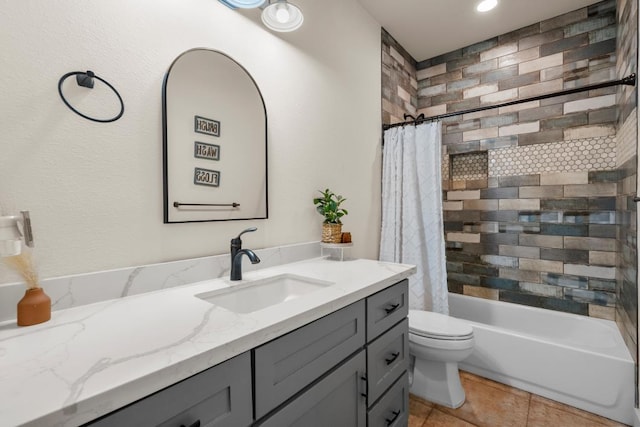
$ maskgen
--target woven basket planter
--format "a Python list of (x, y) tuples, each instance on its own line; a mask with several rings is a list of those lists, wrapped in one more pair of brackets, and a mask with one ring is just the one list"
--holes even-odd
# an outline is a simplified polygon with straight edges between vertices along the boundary
[(342, 224), (323, 223), (322, 234), (322, 243), (341, 243), (342, 235)]

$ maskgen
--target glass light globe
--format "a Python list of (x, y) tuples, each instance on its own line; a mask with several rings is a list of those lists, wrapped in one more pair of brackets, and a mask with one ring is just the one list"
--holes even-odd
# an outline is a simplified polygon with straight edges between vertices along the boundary
[(301, 9), (285, 0), (277, 0), (276, 2), (272, 3), (263, 9), (262, 16), (262, 20), (265, 26), (274, 31), (281, 32), (287, 32), (296, 30), (303, 24), (304, 18)]

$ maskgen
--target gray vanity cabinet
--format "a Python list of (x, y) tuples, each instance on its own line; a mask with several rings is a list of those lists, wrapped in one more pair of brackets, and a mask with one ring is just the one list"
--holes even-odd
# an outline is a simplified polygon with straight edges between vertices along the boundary
[(365, 352), (362, 350), (340, 366), (313, 386), (302, 393), (273, 415), (255, 425), (263, 427), (281, 427), (285, 426), (306, 427), (337, 427), (341, 426), (350, 427), (365, 427), (367, 422), (367, 410), (364, 395), (364, 383), (362, 379), (366, 369), (366, 363)]
[(365, 301), (359, 301), (254, 349), (254, 361), (255, 411), (256, 419), (260, 419), (278, 406), (325, 374), (341, 362), (364, 346), (365, 342)]
[(368, 411), (368, 427), (395, 427), (406, 426), (408, 422), (408, 402), (409, 390), (408, 373), (404, 372), (403, 374), (375, 405)]
[(371, 341), (400, 321), (408, 316), (408, 281), (406, 279), (398, 283), (371, 296), (366, 299), (367, 311), (367, 341)]
[(371, 296), (366, 299), (367, 311), (367, 382), (368, 426), (383, 426), (387, 427), (396, 426), (405, 426), (408, 421), (408, 376), (407, 372), (409, 365), (408, 318), (408, 281), (404, 280)]
[(408, 329), (408, 284), (405, 280), (352, 304), (150, 396), (93, 422), (90, 426), (137, 426), (189, 427), (197, 425), (211, 427), (246, 427), (251, 425), (265, 427), (302, 426), (307, 427), (402, 427), (408, 423), (408, 370), (409, 362)]
[(407, 370), (409, 363), (408, 324), (408, 319), (405, 319), (374, 341), (368, 344), (367, 349), (368, 402), (370, 406)]
[[(351, 427), (368, 426), (404, 426), (408, 421), (408, 379), (407, 370), (409, 363), (408, 324), (408, 285), (406, 280), (266, 344), (254, 350), (255, 370), (255, 401), (257, 426)], [(272, 411), (265, 417), (261, 419), (267, 411)]]
[(89, 424), (92, 427), (132, 427), (149, 426), (174, 427), (199, 425), (203, 427), (246, 427), (252, 422), (251, 381), (251, 362), (250, 351), (231, 359), (184, 380)]

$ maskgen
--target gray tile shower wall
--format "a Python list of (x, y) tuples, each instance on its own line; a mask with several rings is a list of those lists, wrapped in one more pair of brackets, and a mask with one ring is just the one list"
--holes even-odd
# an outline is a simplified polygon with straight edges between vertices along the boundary
[[(540, 173), (492, 178), (488, 188), (479, 190), (450, 190), (445, 192), (446, 203), (444, 209), (450, 291), (470, 295), (580, 314), (614, 319), (616, 302), (616, 242), (617, 217), (615, 212), (619, 173), (615, 171), (583, 171), (549, 174)], [(465, 180), (457, 183), (460, 188)]]
[[(618, 77), (621, 78), (637, 71), (638, 2), (633, 0), (617, 0), (617, 47), (616, 68)], [(619, 88), (617, 92), (617, 103), (619, 107), (618, 127), (620, 128), (627, 119), (636, 106), (637, 94), (637, 85), (635, 86), (624, 86)]]
[(383, 123), (387, 124), (396, 123), (404, 121), (404, 114), (416, 115), (417, 98), (416, 61), (406, 51), (406, 50), (395, 41), (392, 36), (382, 29), (382, 113)]
[[(440, 56), (417, 63), (418, 97), (418, 112), (431, 116), (530, 97), (556, 91), (616, 79), (616, 0), (608, 0)], [(586, 92), (453, 117), (444, 120), (443, 141), (449, 154), (585, 138), (615, 135), (616, 113), (616, 87)]]
[[(629, 350), (638, 363), (638, 317), (637, 244), (636, 203), (632, 200), (636, 193), (637, 173), (637, 147), (638, 143), (637, 124), (637, 87), (625, 86), (619, 88), (617, 94), (617, 102), (619, 106), (618, 131), (617, 135), (618, 145), (618, 169), (621, 173), (618, 183), (617, 208), (618, 222), (617, 239), (618, 246), (616, 295), (618, 303), (616, 309), (616, 321)], [(630, 0), (617, 0), (617, 73), (619, 77), (637, 72), (638, 2)]]
[[(628, 200), (635, 191), (629, 184), (635, 177), (635, 149), (629, 143), (621, 144), (616, 138), (617, 127), (621, 125), (619, 110), (628, 117), (635, 115), (635, 89), (607, 88), (443, 119), (443, 161), (444, 213), (450, 291), (474, 296), (611, 319), (634, 316), (618, 300), (637, 290), (634, 279), (635, 235), (635, 205)], [(627, 11), (620, 15), (615, 0), (607, 0), (416, 64), (418, 85), (418, 114), (435, 115), (514, 100), (615, 79), (635, 71), (635, 56), (620, 60), (617, 50), (632, 53), (636, 41), (626, 41), (632, 28), (619, 28), (617, 20), (637, 12), (629, 1), (618, 1)], [(635, 336), (634, 325), (623, 321), (628, 336)], [(629, 131), (627, 138), (636, 139)], [(620, 235), (633, 236), (621, 240)]]
[[(637, 158), (637, 87), (619, 86), (537, 101), (443, 119), (443, 154), (442, 165), (448, 281), (451, 292), (616, 320), (629, 349), (637, 362), (638, 311), (636, 202)], [(637, 72), (638, 2), (633, 0), (608, 0), (417, 63), (383, 28), (382, 33), (382, 114), (385, 125), (402, 121), (404, 114), (431, 116), (499, 103), (621, 78)]]

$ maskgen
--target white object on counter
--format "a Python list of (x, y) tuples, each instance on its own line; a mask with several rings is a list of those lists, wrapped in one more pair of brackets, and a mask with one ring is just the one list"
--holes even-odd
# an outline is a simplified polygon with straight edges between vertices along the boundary
[(21, 216), (0, 216), (0, 257), (6, 257), (19, 255), (22, 250), (22, 243), (23, 237), (26, 246), (33, 247), (33, 240), (29, 212), (23, 211)]
[(0, 216), (0, 257), (5, 257), (19, 255), (21, 252), (21, 241), (22, 237), (17, 226), (19, 217), (17, 216)]

